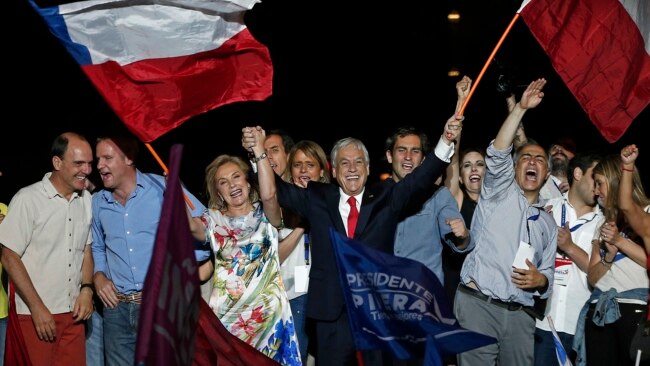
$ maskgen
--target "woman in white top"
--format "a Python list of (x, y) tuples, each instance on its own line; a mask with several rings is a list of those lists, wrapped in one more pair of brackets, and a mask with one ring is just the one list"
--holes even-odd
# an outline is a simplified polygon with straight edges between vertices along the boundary
[[(584, 332), (584, 344), (577, 330), (573, 348), (578, 352), (577, 365), (634, 365), (634, 360), (630, 356), (631, 340), (637, 325), (642, 320), (647, 303), (648, 291), (648, 278), (646, 270), (646, 255), (639, 236), (629, 225), (618, 205), (618, 193), (621, 176), (621, 156), (609, 156), (601, 161), (594, 169), (595, 193), (604, 212), (605, 219), (594, 241), (588, 274), (588, 281), (594, 289), (591, 297), (583, 309), (578, 325)], [(650, 205), (650, 201), (643, 192), (643, 187), (634, 187), (640, 194), (635, 197), (636, 203), (645, 206)]]
[[(308, 279), (311, 260), (310, 251), (309, 229), (302, 220), (293, 213), (284, 211), (284, 227), (280, 232), (279, 255), (281, 263), (281, 273), (287, 293), (291, 307), (302, 360), (305, 365), (307, 360), (308, 338), (306, 331), (306, 310)], [(306, 188), (309, 182), (314, 181), (329, 183), (331, 179), (326, 155), (321, 146), (312, 141), (303, 140), (293, 145), (288, 155), (288, 168), (290, 181), (295, 185)]]
[(643, 202), (637, 197), (645, 197), (638, 170), (635, 167), (635, 162), (639, 155), (639, 151), (635, 144), (626, 146), (622, 149), (621, 154), (622, 165), (621, 166), (621, 175), (619, 193), (619, 207), (629, 224), (642, 238), (645, 245), (646, 253), (650, 255), (650, 215), (648, 207), (642, 203), (637, 205), (637, 202)]

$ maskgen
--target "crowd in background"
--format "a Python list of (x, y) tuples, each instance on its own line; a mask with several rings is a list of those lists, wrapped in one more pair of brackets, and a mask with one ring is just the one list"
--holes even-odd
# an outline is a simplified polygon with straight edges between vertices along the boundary
[[(496, 344), (465, 352), (446, 363), (464, 365), (548, 365), (558, 362), (552, 332), (555, 328), (570, 359), (578, 365), (633, 365), (637, 356), (633, 351), (637, 328), (648, 318), (648, 270), (650, 258), (650, 201), (645, 193), (636, 163), (641, 151), (633, 144), (610, 156), (576, 148), (576, 142), (557, 132), (556, 143), (543, 147), (526, 135), (524, 115), (542, 104), (546, 79), (533, 80), (520, 96), (505, 99), (509, 114), (487, 147), (462, 147), (462, 131), (477, 128), (458, 115), (473, 82), (466, 76), (455, 85), (458, 99), (454, 114), (445, 123), (431, 122), (443, 132), (435, 141), (414, 126), (398, 126), (385, 141), (384, 156), (391, 169), (389, 178), (370, 183), (370, 155), (363, 141), (350, 136), (336, 141), (329, 156), (314, 140), (294, 141), (287, 132), (253, 125), (242, 128), (241, 150), (219, 155), (203, 170), (207, 196), (184, 191), (195, 207), (187, 212), (207, 303), (230, 332), (285, 366), (315, 363), (323, 365), (418, 365), (424, 360), (395, 360), (385, 351), (356, 352), (328, 232), (330, 227), (375, 249), (422, 262), (439, 278), (461, 326), (497, 338)], [(66, 131), (53, 140), (50, 170), (42, 180), (17, 191), (0, 217), (2, 264), (16, 293), (15, 308), (20, 324), (7, 324), (7, 282), (0, 294), (0, 328), (17, 327), (24, 335), (33, 365), (57, 364), (122, 365), (133, 363), (144, 280), (152, 253), (165, 186), (164, 176), (142, 172), (137, 165), (139, 143), (130, 136), (109, 136), (98, 138), (93, 149), (84, 136)], [(101, 181), (90, 181), (94, 169)]]

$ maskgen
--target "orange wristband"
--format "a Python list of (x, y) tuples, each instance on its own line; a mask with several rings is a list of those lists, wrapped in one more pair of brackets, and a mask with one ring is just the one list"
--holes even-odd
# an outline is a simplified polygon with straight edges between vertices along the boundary
[(624, 167), (626, 166), (621, 166), (621, 170), (623, 171), (634, 172), (634, 169), (628, 169)]

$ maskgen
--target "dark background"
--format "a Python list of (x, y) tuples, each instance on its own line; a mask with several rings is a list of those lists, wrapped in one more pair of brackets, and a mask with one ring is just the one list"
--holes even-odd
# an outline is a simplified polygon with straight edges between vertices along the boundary
[[(274, 95), (266, 101), (232, 104), (196, 117), (151, 143), (164, 160), (172, 144), (180, 143), (185, 146), (181, 177), (194, 193), (203, 193), (204, 167), (220, 153), (244, 154), (240, 145), (241, 127), (261, 124), (265, 129), (284, 128), (297, 140), (310, 139), (320, 143), (328, 153), (334, 141), (345, 136), (357, 137), (365, 142), (371, 154), (371, 180), (389, 168), (383, 159), (383, 141), (395, 127), (408, 124), (422, 127), (434, 141), (439, 137), (445, 121), (454, 111), (458, 77), (450, 78), (446, 72), (453, 67), (475, 79), (521, 3), (517, 0), (490, 0), (388, 2), (384, 1), (336, 2), (277, 0), (265, 0), (248, 13), (246, 20), (254, 35), (270, 48), (274, 64)], [(82, 133), (92, 141), (100, 135), (126, 129), (26, 1), (9, 1), (10, 16), (21, 25), (6, 32), (5, 103), (6, 116), (3, 125), (3, 153), (0, 159), (0, 201), (8, 202), (17, 189), (39, 180), (51, 167), (49, 152), (51, 142), (58, 133), (71, 130)], [(570, 136), (577, 142), (579, 150), (598, 150), (604, 153), (618, 153), (625, 144), (635, 143), (642, 149), (639, 163), (647, 189), (649, 183), (647, 163), (650, 156), (647, 134), (640, 133), (650, 120), (648, 108), (636, 119), (623, 137), (614, 144), (609, 144), (600, 134), (552, 68), (548, 58), (530, 33), (523, 20), (519, 19), (492, 63), (467, 107), (462, 146), (487, 147), (507, 113), (504, 99), (495, 88), (497, 76), (505, 73), (513, 76), (515, 84), (524, 85), (539, 77), (548, 79), (543, 103), (524, 117), (527, 134), (546, 146), (560, 136)], [(139, 165), (142, 170), (161, 173), (160, 169), (143, 146)], [(453, 8), (461, 13), (461, 22), (451, 25), (445, 17)], [(518, 88), (518, 99), (524, 88)]]

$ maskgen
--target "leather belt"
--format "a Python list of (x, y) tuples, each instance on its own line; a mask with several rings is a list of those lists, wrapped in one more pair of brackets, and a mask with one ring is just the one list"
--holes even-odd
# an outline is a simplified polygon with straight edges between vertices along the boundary
[(480, 292), (479, 290), (469, 287), (464, 284), (459, 284), (458, 290), (481, 300), (495, 305), (502, 308), (506, 309), (510, 311), (515, 311), (527, 308), (525, 306), (519, 303), (515, 302), (508, 302), (493, 298)]
[(141, 304), (142, 296), (142, 292), (140, 291), (128, 294), (117, 293), (117, 297), (120, 302), (129, 303)]

